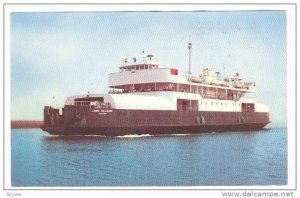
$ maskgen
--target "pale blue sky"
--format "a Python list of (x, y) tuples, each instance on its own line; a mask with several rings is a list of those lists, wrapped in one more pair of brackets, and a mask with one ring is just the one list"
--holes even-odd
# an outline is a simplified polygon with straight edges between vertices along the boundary
[(264, 103), (270, 106), (271, 121), (286, 121), (287, 113), (287, 78), (286, 49), (286, 15), (284, 11), (249, 11), (245, 12), (105, 12), (83, 13), (11, 13), (11, 105), (12, 119), (43, 119), (43, 105), (48, 104), (62, 106), (67, 96), (76, 94), (95, 93), (106, 93), (108, 89), (108, 74), (117, 71), (123, 59), (139, 55), (144, 48), (146, 53), (154, 54), (156, 60), (168, 67), (178, 67), (182, 72), (186, 72), (188, 68), (188, 56), (187, 45), (190, 37), (193, 44), (192, 65), (192, 73), (200, 73), (202, 69), (208, 67), (222, 72), (223, 66), (227, 67), (224, 72), (228, 75), (238, 71), (247, 80), (256, 82), (257, 88), (256, 98), (258, 102)]

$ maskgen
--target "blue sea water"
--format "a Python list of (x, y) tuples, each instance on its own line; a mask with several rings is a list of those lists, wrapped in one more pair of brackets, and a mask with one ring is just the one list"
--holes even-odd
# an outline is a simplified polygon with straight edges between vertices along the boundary
[(214, 186), (287, 185), (287, 127), (271, 127), (267, 129), (253, 132), (236, 132), (203, 134), (179, 136), (151, 136), (147, 137), (139, 136), (127, 137), (105, 138), (97, 136), (76, 136), (70, 137), (52, 136), (38, 129), (13, 129), (11, 135), (11, 185), (17, 187), (62, 187), (75, 186), (106, 187), (163, 186)]

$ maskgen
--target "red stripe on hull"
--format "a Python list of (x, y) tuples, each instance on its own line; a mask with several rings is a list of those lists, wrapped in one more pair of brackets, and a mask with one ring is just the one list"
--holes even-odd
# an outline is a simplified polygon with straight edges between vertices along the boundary
[(120, 127), (81, 127), (75, 126), (69, 127), (59, 126), (43, 125), (42, 129), (52, 134), (57, 135), (93, 135), (114, 136), (119, 136), (135, 134), (141, 135), (142, 134), (160, 135), (161, 134), (183, 134), (206, 133), (218, 132), (239, 131), (252, 131), (259, 130), (265, 127), (269, 123), (247, 123), (245, 124), (236, 124), (214, 125), (207, 125), (175, 126), (142, 126)]

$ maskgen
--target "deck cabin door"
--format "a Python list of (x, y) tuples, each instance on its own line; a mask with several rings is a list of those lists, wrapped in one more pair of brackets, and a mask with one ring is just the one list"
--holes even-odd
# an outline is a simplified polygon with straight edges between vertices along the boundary
[(126, 111), (126, 110), (122, 112), (121, 114), (120, 121), (121, 119), (121, 124), (126, 125), (130, 123), (130, 111)]

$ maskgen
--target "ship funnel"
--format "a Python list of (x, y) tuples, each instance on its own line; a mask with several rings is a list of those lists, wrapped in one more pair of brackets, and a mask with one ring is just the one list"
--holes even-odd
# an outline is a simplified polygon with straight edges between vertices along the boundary
[(147, 56), (151, 62), (153, 55), (147, 55)]

